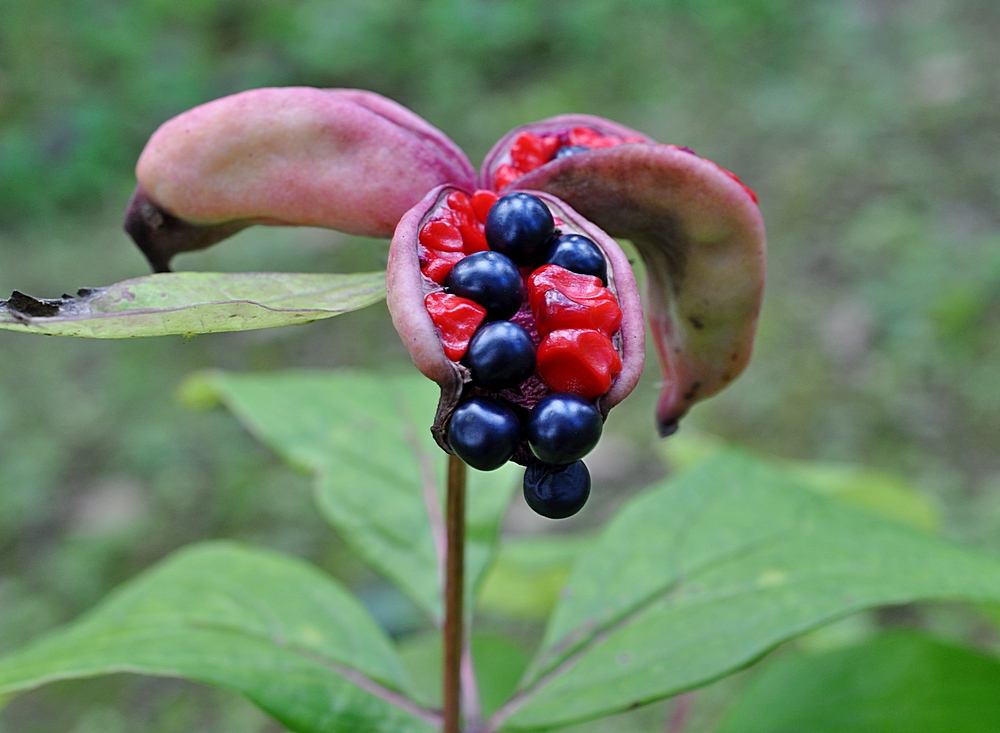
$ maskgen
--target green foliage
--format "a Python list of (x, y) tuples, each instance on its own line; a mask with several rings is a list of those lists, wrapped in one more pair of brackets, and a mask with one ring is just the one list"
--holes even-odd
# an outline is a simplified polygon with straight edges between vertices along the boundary
[(382, 272), (356, 274), (224, 273), (189, 272), (157, 274), (126, 281), (110, 286), (82, 291), (75, 297), (64, 297), (58, 300), (38, 300), (17, 294), (7, 301), (0, 300), (0, 328), (27, 333), (94, 338), (129, 338), (172, 335), (190, 335), (261, 329), (312, 322), (362, 308), (382, 300), (385, 295), (385, 276)]
[(224, 687), (244, 694), (295, 731), (315, 733), (355, 733), (359, 721), (378, 730), (413, 733), (434, 730), (382, 699), (404, 686), (403, 670), (388, 639), (348, 592), (299, 560), (224, 543), (190, 547), (126, 585), (86, 617), (22, 652), (7, 656), (0, 665), (0, 695), (25, 690), (56, 680), (121, 672), (183, 677)]
[(728, 713), (716, 733), (878, 733), (936, 733), (961, 730), (965, 733), (988, 733), (1000, 729), (1000, 705), (996, 704), (1000, 683), (1000, 660), (917, 633), (897, 631), (879, 636), (858, 646), (820, 654), (791, 655), (781, 658), (756, 675), (748, 689)]
[(478, 599), (478, 608), (487, 613), (499, 614), (507, 617), (531, 620), (544, 620), (555, 606), (575, 559), (594, 539), (588, 534), (575, 533), (567, 535), (516, 537), (505, 540), (501, 545), (496, 558), (484, 580)]
[[(920, 529), (935, 531), (939, 529), (942, 521), (940, 512), (931, 499), (917, 486), (896, 475), (858, 465), (825, 463), (813, 461), (793, 461), (788, 459), (774, 462), (803, 484), (822, 494), (836, 498), (851, 505)], [(672, 465), (680, 469), (692, 467), (707, 457), (727, 448), (725, 441), (690, 429), (663, 444), (663, 453)]]
[(617, 711), (700, 685), (746, 664), (783, 641), (828, 621), (865, 608), (930, 599), (988, 600), (1000, 592), (1000, 561), (963, 551), (894, 523), (850, 510), (805, 490), (793, 477), (739, 453), (721, 453), (680, 477), (653, 489), (624, 507), (590, 548), (579, 557), (550, 620), (540, 650), (522, 684), (525, 694), (508, 723), (512, 729), (546, 728)]
[[(693, 411), (676, 441), (697, 425), (740, 445), (802, 461), (778, 463), (812, 488), (897, 520), (991, 548), (1000, 548), (1000, 382), (995, 378), (1000, 346), (1000, 285), (997, 127), (999, 3), (929, 0), (908, 13), (869, 3), (783, 1), (499, 3), (484, 0), (225, 2), (194, 0), (124, 2), (4, 0), (0, 9), (0, 279), (11, 289), (53, 293), (132, 277), (146, 267), (114, 224), (131, 188), (135, 158), (148, 135), (165, 119), (195, 104), (254, 85), (295, 84), (367, 87), (398, 98), (443, 128), (477, 158), (509, 126), (566, 110), (606, 114), (669, 142), (685, 144), (731, 168), (759, 192), (768, 224), (771, 279), (754, 362), (735, 388)], [(383, 623), (398, 629), (380, 582), (365, 573), (310, 510), (305, 481), (282, 470), (220, 414), (187, 415), (168, 400), (184, 373), (207, 366), (253, 371), (303, 365), (410, 366), (380, 306), (312, 328), (190, 339), (65, 343), (0, 332), (6, 360), (0, 383), (0, 644), (5, 651), (92, 606), (106, 591), (180, 545), (208, 537), (234, 537), (304, 556), (356, 588)], [(116, 677), (109, 683), (63, 684), (16, 699), (0, 714), (0, 732), (273, 731), (273, 725), (221, 696)], [(488, 622), (530, 641), (538, 631), (531, 622), (550, 610), (580, 542), (559, 536), (506, 540), (477, 600)], [(183, 257), (180, 264), (208, 269), (376, 270), (385, 248), (324, 233), (250, 229), (233, 245)], [(590, 525), (661, 470), (649, 445), (653, 374), (609, 421), (608, 451), (591, 462), (598, 482)], [(655, 724), (616, 717), (613, 729), (663, 732), (663, 710)], [(737, 680), (698, 694), (725, 707), (727, 686)], [(857, 620), (864, 629), (881, 623), (881, 615)], [(984, 638), (977, 626), (959, 638)]]
[[(196, 378), (195, 390), (201, 395), (210, 388), (252, 433), (293, 465), (314, 475), (319, 509), (350, 546), (373, 567), (395, 583), (434, 620), (442, 619), (441, 578), (443, 515), (440, 492), (444, 484), (445, 457), (431, 438), (426, 426), (436, 407), (437, 388), (421, 375), (391, 376), (375, 373), (298, 373), (259, 376), (215, 373)], [(517, 482), (513, 465), (489, 473), (471, 472), (467, 513), (467, 582), (469, 594), (475, 589), (495, 550), (499, 521)]]
[[(522, 674), (530, 661), (529, 650), (507, 636), (485, 632), (473, 632), (471, 642), (473, 658), (476, 662), (477, 679), (484, 712), (488, 715), (501, 706), (513, 693)], [(441, 638), (437, 633), (423, 633), (406, 638), (400, 644), (399, 653), (416, 689), (417, 700), (430, 707), (439, 707), (441, 703), (442, 649)]]
[[(482, 636), (476, 644), (490, 731), (556, 729), (667, 697), (733, 672), (782, 643), (840, 617), (878, 606), (928, 600), (1000, 603), (1000, 560), (971, 553), (887, 519), (850, 509), (805, 487), (794, 470), (782, 470), (743, 453), (720, 450), (694, 468), (637, 496), (595, 537), (516, 541), (498, 555), (493, 583), (484, 584), (481, 607), (524, 615), (525, 605), (490, 602), (490, 594), (546, 591), (555, 571), (576, 556), (533, 661), (510, 639)], [(240, 692), (296, 732), (432, 730), (439, 689), (431, 682), (440, 664), (437, 634), (414, 637), (402, 644), (406, 665), (420, 682), (409, 684), (396, 651), (369, 615), (336, 583), (301, 561), (225, 543), (187, 549), (129, 583), (78, 622), (0, 660), (0, 694), (18, 693), (60, 679), (127, 672), (183, 677)], [(432, 475), (432, 441), (417, 427), (417, 415), (431, 416), (435, 391), (421, 378), (344, 372), (261, 376), (210, 374), (196, 378), (200, 403), (211, 393), (292, 464), (315, 475), (320, 507), (349, 545), (439, 621), (439, 558), (435, 557), (433, 519), (441, 475)], [(806, 691), (830, 689), (858, 697), (869, 687), (879, 692), (860, 701), (874, 721), (895, 705), (901, 686), (932, 683), (953, 667), (964, 670), (937, 696), (923, 700), (939, 716), (961, 702), (961, 684), (995, 685), (997, 662), (970, 652), (917, 644), (905, 638), (862, 650), (861, 654), (894, 661), (873, 670), (847, 653), (787, 674), (777, 665), (768, 675), (790, 675)], [(470, 487), (470, 594), (496, 550), (497, 523), (509, 496), (509, 475), (497, 471)], [(736, 709), (768, 708), (774, 685), (768, 676)], [(535, 555), (542, 574), (519, 579), (511, 570)], [(786, 708), (793, 722), (813, 708)], [(903, 674), (895, 662), (909, 659)]]

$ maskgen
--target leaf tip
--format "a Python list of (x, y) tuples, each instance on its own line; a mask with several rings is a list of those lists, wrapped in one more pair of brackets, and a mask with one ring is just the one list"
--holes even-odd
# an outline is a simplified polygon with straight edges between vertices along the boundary
[(194, 373), (186, 378), (177, 389), (175, 396), (178, 402), (185, 407), (194, 410), (205, 410), (219, 406), (222, 401), (211, 371), (203, 371)]

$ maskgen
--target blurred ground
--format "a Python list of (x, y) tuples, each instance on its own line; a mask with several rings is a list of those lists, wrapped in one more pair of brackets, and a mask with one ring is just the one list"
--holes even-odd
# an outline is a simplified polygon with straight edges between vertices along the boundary
[[(225, 1), (199, 0), (5, 0), (0, 6), (0, 290), (51, 296), (146, 273), (145, 263), (118, 228), (138, 151), (158, 123), (195, 104), (252, 86), (297, 84), (370, 87), (410, 106), (452, 136), (477, 163), (496, 138), (515, 125), (569, 110), (602, 114), (715, 160), (757, 190), (768, 228), (770, 280), (756, 353), (750, 369), (728, 392), (693, 410), (688, 423), (759, 451), (788, 457), (853, 462), (897, 472), (923, 487), (944, 509), (946, 534), (1000, 552), (1000, 44), (1000, 5), (992, 0), (819, 0), (568, 2), (463, 0)], [(343, 550), (312, 509), (307, 480), (286, 470), (221, 412), (191, 413), (172, 398), (183, 376), (201, 367), (253, 370), (406, 362), (382, 305), (332, 321), (287, 330), (156, 341), (83, 342), (0, 333), (5, 368), (0, 371), (0, 652), (86, 609), (112, 587), (184, 543), (211, 537), (239, 538), (305, 556), (360, 588), (387, 624), (405, 628), (409, 612)], [(186, 684), (117, 679), (59, 686), (11, 704), (0, 717), (0, 731), (268, 731), (277, 729), (242, 701)], [(383, 267), (387, 245), (324, 232), (258, 229), (208, 252), (177, 259), (182, 269), (340, 271)], [(617, 494), (664, 473), (651, 429), (656, 372), (651, 368), (634, 397), (615, 412), (594, 469), (606, 499), (593, 507), (594, 522), (614, 506)]]

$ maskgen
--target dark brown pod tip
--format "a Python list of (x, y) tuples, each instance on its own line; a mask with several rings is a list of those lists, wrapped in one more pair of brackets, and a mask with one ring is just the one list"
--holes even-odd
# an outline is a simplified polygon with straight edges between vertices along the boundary
[(248, 221), (234, 221), (211, 225), (198, 225), (187, 222), (171, 214), (149, 198), (141, 186), (137, 186), (127, 206), (124, 219), (124, 228), (146, 257), (155, 273), (169, 272), (171, 258), (178, 253), (206, 248), (253, 224)]

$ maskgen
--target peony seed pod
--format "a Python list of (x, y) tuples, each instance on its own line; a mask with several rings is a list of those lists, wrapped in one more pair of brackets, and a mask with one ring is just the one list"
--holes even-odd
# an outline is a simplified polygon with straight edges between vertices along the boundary
[[(535, 374), (516, 387), (496, 391), (477, 387), (467, 366), (445, 354), (439, 328), (425, 308), (417, 307), (429, 294), (443, 291), (445, 287), (427, 274), (427, 253), (420, 241), (420, 233), (429, 223), (454, 215), (449, 203), (458, 192), (471, 200), (470, 193), (452, 186), (443, 186), (434, 189), (402, 218), (393, 237), (387, 272), (387, 302), (395, 326), (418, 369), (441, 386), (441, 397), (432, 427), (433, 436), (444, 449), (449, 450), (446, 431), (450, 416), (463, 398), (473, 394), (498, 398), (526, 413), (542, 398), (556, 391)], [(605, 392), (595, 399), (603, 416), (633, 390), (641, 374), (644, 358), (644, 330), (641, 305), (634, 275), (626, 257), (614, 240), (563, 202), (545, 193), (528, 191), (546, 204), (558, 223), (559, 232), (584, 235), (597, 244), (607, 260), (608, 289), (615, 297), (621, 312), (621, 323), (611, 340), (621, 360), (621, 367)], [(537, 344), (541, 341), (527, 296), (512, 321), (525, 327)], [(512, 459), (526, 465), (531, 456), (525, 441)]]
[[(463, 398), (478, 395), (501, 399), (522, 417), (548, 393), (575, 390), (593, 402), (603, 416), (634, 389), (643, 365), (643, 312), (631, 266), (613, 236), (632, 240), (647, 270), (645, 314), (661, 361), (664, 382), (656, 410), (658, 430), (668, 436), (693, 404), (723, 389), (747, 366), (765, 280), (765, 234), (755, 195), (730, 172), (677, 146), (659, 144), (639, 132), (595, 116), (565, 115), (516, 128), (500, 140), (486, 158), (478, 177), (463, 152), (440, 131), (393, 101), (362, 90), (257, 89), (207, 103), (166, 122), (151, 138), (137, 164), (138, 185), (127, 209), (125, 226), (157, 271), (166, 271), (175, 254), (206, 247), (252, 224), (306, 225), (392, 239), (387, 275), (388, 302), (394, 324), (418, 369), (441, 387), (441, 397), (431, 432), (448, 451), (447, 420)], [(543, 357), (537, 371), (514, 385), (495, 390), (476, 383), (467, 360), (468, 344), (488, 320), (488, 305), (472, 301), (447, 281), (455, 264), (490, 247), (483, 226), (498, 197), (513, 193), (534, 196), (553, 217), (551, 236), (574, 233), (592, 241), (606, 261), (607, 284), (588, 272), (531, 278), (544, 264), (547, 241), (534, 241), (523, 253), (513, 252), (525, 290), (521, 306), (510, 319), (528, 334), (532, 343), (518, 352), (535, 349)], [(511, 458), (525, 464), (532, 459), (523, 441)], [(502, 341), (489, 356), (499, 363), (509, 356)], [(536, 327), (539, 316), (546, 322), (544, 335)]]

